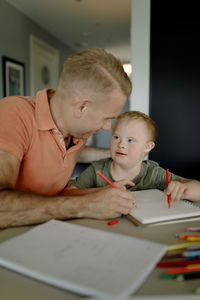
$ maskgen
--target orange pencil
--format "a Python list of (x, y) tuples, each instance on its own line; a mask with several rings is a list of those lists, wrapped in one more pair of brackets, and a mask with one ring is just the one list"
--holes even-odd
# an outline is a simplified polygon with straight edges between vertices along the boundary
[(187, 234), (182, 234), (178, 235), (178, 238), (181, 239), (187, 239), (191, 237), (199, 238), (200, 240), (200, 235), (194, 234), (195, 235)]
[[(167, 187), (170, 182), (169, 169), (166, 169), (166, 181)], [(170, 201), (171, 195), (169, 195), (171, 194), (167, 195), (168, 203), (168, 208), (170, 208)]]

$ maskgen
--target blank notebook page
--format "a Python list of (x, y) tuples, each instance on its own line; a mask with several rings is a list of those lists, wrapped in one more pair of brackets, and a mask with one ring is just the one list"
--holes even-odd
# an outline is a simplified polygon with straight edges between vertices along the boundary
[(130, 215), (143, 224), (148, 224), (152, 223), (178, 219), (191, 217), (200, 216), (200, 207), (194, 203), (186, 200), (181, 200), (174, 202), (171, 201), (171, 206), (172, 207), (168, 208), (168, 203), (166, 195), (160, 190), (153, 189), (151, 190), (145, 190), (132, 192), (136, 205), (129, 213)]

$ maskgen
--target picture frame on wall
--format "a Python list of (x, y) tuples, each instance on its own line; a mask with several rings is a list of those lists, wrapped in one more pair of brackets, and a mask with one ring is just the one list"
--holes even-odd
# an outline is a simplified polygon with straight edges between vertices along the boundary
[(3, 84), (4, 96), (25, 95), (25, 64), (16, 60), (10, 58), (6, 56), (2, 56), (3, 72)]

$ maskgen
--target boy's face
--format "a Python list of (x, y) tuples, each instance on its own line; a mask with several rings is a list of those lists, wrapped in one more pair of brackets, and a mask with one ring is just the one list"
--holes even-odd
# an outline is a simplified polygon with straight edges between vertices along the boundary
[(146, 125), (144, 121), (140, 120), (122, 120), (117, 126), (112, 134), (110, 149), (111, 156), (115, 163), (119, 165), (124, 168), (131, 168), (140, 165), (143, 160), (145, 156), (154, 146), (154, 142), (150, 141), (149, 133)]

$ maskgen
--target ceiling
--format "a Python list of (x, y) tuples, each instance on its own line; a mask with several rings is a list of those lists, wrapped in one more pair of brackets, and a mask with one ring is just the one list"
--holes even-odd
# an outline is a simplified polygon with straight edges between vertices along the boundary
[(130, 62), (130, 29), (131, 7), (131, 0), (50, 0), (7, 0), (9, 3), (22, 12), (58, 39), (71, 48), (78, 52), (84, 49), (94, 47), (101, 47), (111, 52), (119, 58), (124, 63)]

